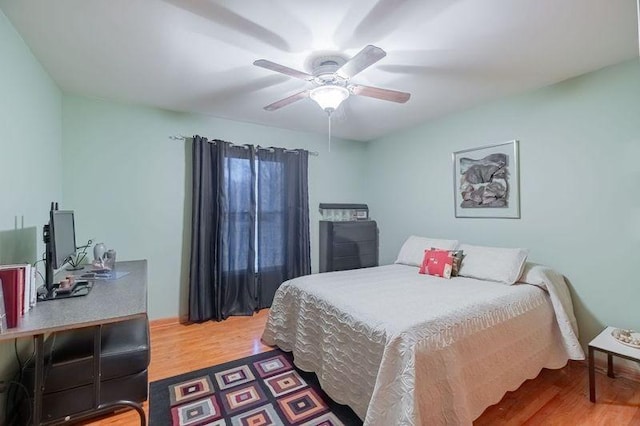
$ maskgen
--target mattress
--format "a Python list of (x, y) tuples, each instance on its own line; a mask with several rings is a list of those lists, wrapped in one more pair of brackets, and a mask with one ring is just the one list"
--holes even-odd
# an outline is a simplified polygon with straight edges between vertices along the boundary
[(536, 377), (542, 368), (561, 368), (570, 359), (585, 359), (579, 343), (569, 293), (561, 275), (539, 265), (528, 265), (524, 275), (528, 282), (509, 286), (493, 282), (457, 277), (450, 280), (418, 274), (418, 268), (404, 265), (388, 265), (379, 267), (311, 275), (287, 281), (277, 291), (263, 335), (263, 342), (294, 353), (294, 363), (303, 370), (315, 372), (323, 389), (337, 402), (349, 405), (367, 425), (420, 425), (469, 424), (489, 406), (498, 402), (507, 391), (517, 389), (525, 380)]

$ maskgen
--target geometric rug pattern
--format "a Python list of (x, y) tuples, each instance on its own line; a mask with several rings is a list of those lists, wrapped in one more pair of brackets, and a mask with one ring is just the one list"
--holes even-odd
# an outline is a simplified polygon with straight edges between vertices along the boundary
[(335, 403), (322, 391), (314, 374), (301, 371), (295, 367), (291, 354), (278, 349), (249, 357), (150, 383), (149, 425), (200, 426), (282, 426), (289, 425), (312, 426), (340, 426), (363, 425), (361, 421), (349, 407)]

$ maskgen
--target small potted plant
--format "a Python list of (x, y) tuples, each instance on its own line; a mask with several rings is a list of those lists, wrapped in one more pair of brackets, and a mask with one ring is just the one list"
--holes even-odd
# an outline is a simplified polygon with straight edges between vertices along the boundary
[(88, 240), (88, 242), (84, 245), (76, 248), (76, 252), (68, 258), (68, 262), (70, 267), (65, 268), (69, 271), (81, 270), (84, 268), (83, 263), (87, 256), (87, 249), (93, 242), (92, 240)]

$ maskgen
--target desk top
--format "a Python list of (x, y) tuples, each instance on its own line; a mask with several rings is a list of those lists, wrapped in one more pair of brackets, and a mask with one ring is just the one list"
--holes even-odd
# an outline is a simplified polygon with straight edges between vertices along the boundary
[(604, 330), (589, 343), (588, 345), (605, 351), (623, 355), (630, 358), (636, 359), (640, 361), (640, 349), (634, 348), (623, 344), (617, 341), (612, 335), (612, 333), (615, 327), (608, 327)]
[[(116, 263), (116, 271), (129, 273), (119, 279), (111, 281), (94, 281), (92, 290), (87, 296), (45, 301), (39, 301), (29, 312), (19, 319), (18, 327), (9, 329), (0, 333), (0, 341), (22, 337), (121, 321), (146, 315), (147, 309), (147, 260), (120, 262)], [(67, 270), (62, 275), (70, 275)], [(87, 271), (78, 271), (78, 275)]]

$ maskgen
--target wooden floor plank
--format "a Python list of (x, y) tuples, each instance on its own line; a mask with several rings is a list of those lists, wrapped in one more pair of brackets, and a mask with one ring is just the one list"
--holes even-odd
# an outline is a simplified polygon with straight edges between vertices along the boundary
[[(507, 393), (499, 403), (489, 408), (473, 424), (478, 426), (491, 425), (618, 425), (640, 426), (640, 383), (622, 378), (611, 379), (600, 373), (596, 374), (598, 399), (596, 405), (589, 402), (587, 370), (583, 363), (571, 362), (560, 370), (543, 370), (536, 379), (526, 381), (517, 391)], [(233, 317), (221, 322), (183, 325), (165, 321), (151, 325), (151, 363), (149, 369), (149, 380), (154, 381), (248, 356), (272, 349), (259, 341), (269, 311), (264, 310), (251, 317)], [(137, 424), (137, 415), (132, 412), (125, 412), (87, 423), (96, 426), (121, 426)], [(148, 411), (148, 403), (143, 406)]]

